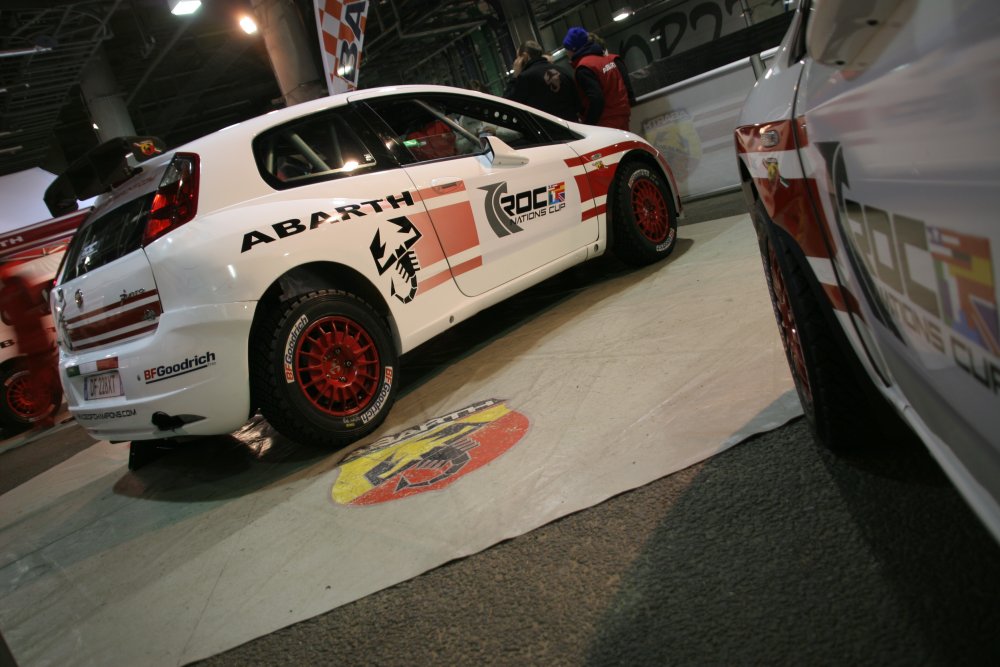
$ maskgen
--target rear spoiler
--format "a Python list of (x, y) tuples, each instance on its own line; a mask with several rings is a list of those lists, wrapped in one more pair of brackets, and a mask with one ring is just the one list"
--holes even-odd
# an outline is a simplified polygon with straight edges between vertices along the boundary
[(19, 261), (30, 257), (29, 252), (52, 247), (66, 242), (70, 239), (87, 216), (90, 211), (90, 207), (48, 220), (38, 222), (16, 230), (0, 235), (0, 263), (14, 260)]
[(56, 217), (78, 210), (78, 201), (86, 200), (108, 191), (112, 186), (123, 182), (137, 172), (127, 158), (132, 157), (137, 162), (142, 162), (164, 152), (165, 146), (161, 140), (152, 136), (140, 137), (133, 136), (115, 138), (100, 145), (73, 162), (64, 173), (55, 179), (45, 191), (44, 200), (51, 214)]

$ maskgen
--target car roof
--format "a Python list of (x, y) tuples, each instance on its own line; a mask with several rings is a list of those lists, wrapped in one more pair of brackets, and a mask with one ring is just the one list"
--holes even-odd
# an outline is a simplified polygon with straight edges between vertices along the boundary
[[(476, 91), (448, 86), (409, 84), (410, 85), (388, 86), (341, 93), (303, 102), (292, 106), (272, 111), (266, 114), (246, 120), (191, 141), (183, 145), (171, 148), (170, 153), (179, 150), (195, 150), (198, 144), (209, 138), (237, 132), (254, 136), (276, 125), (310, 114), (345, 105), (351, 102), (363, 101), (395, 95), (420, 93), (457, 94), (486, 98), (494, 97)], [(508, 100), (503, 101), (520, 106)]]

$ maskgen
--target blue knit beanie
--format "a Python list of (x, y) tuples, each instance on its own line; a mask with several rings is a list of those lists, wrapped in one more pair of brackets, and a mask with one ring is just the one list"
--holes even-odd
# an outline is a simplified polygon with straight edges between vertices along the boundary
[(568, 31), (562, 43), (563, 47), (570, 50), (578, 51), (587, 44), (590, 38), (588, 31), (581, 27), (571, 27)]

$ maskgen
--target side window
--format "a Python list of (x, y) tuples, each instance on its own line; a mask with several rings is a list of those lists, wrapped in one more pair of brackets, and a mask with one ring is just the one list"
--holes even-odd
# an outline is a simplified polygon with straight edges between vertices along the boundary
[(354, 174), (377, 166), (377, 160), (357, 135), (339, 114), (324, 113), (308, 117), (273, 129), (254, 139), (254, 155), (261, 174), (270, 185), (279, 189)]
[(469, 97), (442, 95), (421, 96), (370, 100), (368, 104), (386, 123), (397, 141), (407, 149), (414, 161), (420, 162), (467, 155), (484, 153), (482, 138), (489, 135), (497, 136), (513, 148), (541, 145), (550, 141), (525, 112), (492, 101)]

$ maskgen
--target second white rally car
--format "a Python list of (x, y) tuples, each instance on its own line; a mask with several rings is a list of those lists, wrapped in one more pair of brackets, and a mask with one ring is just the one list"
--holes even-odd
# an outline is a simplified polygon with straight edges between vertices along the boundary
[(1000, 152), (1000, 11), (993, 0), (802, 0), (772, 65), (745, 101), (735, 139), (745, 197), (752, 213), (778, 324), (803, 409), (817, 439), (833, 449), (884, 438), (878, 429), (902, 420), (921, 439), (996, 538), (1000, 539), (1000, 295), (996, 275), (1000, 260)]
[[(612, 249), (625, 262), (641, 266), (664, 258), (674, 249), (680, 205), (669, 167), (657, 151), (638, 136), (618, 130), (574, 124), (495, 97), (441, 86), (409, 86), (355, 92), (308, 102), (230, 127), (168, 152), (152, 141), (110, 142), (71, 167), (46, 197), (55, 210), (72, 207), (74, 199), (104, 191), (70, 246), (52, 297), (60, 343), (60, 368), (69, 410), (94, 438), (137, 441), (232, 432), (259, 410), (276, 429), (294, 440), (341, 445), (371, 433), (386, 417), (399, 384), (398, 356), (483, 309), (569, 267)], [(130, 149), (136, 158), (153, 156), (137, 166), (120, 158)]]

